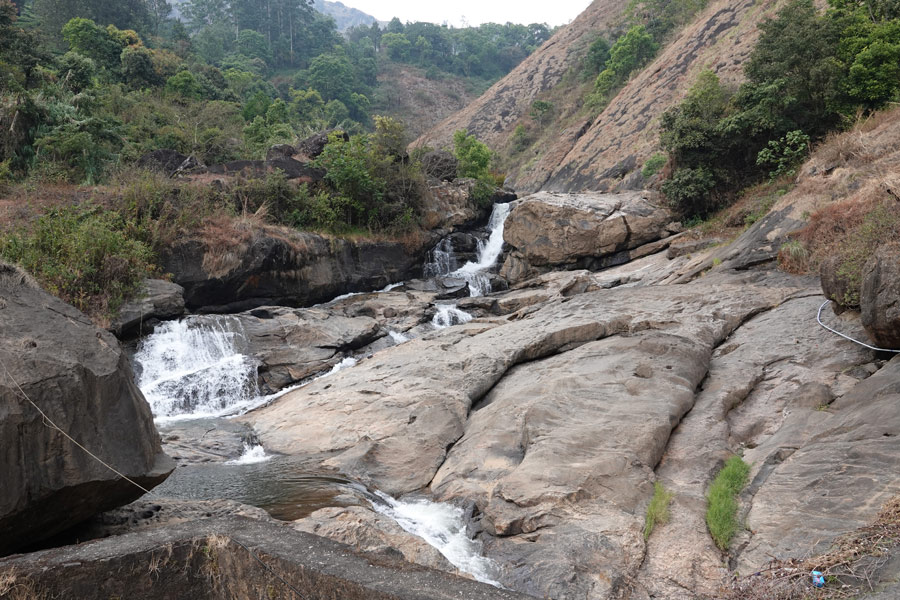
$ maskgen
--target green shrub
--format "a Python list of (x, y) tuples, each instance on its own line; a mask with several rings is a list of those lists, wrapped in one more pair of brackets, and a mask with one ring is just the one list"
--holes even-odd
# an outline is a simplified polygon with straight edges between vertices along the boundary
[(652, 177), (658, 173), (666, 163), (668, 159), (667, 155), (664, 153), (656, 153), (647, 160), (644, 165), (641, 172), (643, 177), (648, 178)]
[(644, 541), (648, 540), (656, 524), (666, 524), (670, 518), (669, 505), (673, 497), (672, 493), (667, 491), (660, 482), (654, 482), (654, 493), (647, 508), (643, 533)]
[(767, 147), (759, 151), (756, 162), (757, 166), (768, 166), (773, 169), (768, 173), (771, 180), (783, 175), (793, 176), (796, 172), (796, 168), (809, 153), (810, 145), (810, 137), (799, 130), (789, 131), (782, 139), (769, 141)]
[(732, 538), (737, 531), (739, 526), (737, 520), (738, 504), (737, 497), (745, 487), (751, 467), (738, 456), (732, 456), (721, 469), (707, 492), (707, 503), (706, 522), (711, 535), (719, 549), (726, 551)]
[(683, 216), (688, 218), (696, 216), (705, 217), (717, 207), (715, 201), (710, 195), (717, 182), (716, 178), (712, 171), (702, 166), (695, 168), (685, 168), (677, 169), (670, 178), (663, 183), (661, 188), (671, 207)]
[(0, 238), (0, 253), (6, 259), (19, 264), (35, 276), (48, 291), (93, 316), (107, 316), (115, 312), (125, 299), (137, 290), (142, 278), (154, 270), (152, 252), (146, 244), (130, 237), (126, 232), (126, 224), (118, 213), (73, 207), (64, 209), (54, 209), (38, 219), (31, 231), (22, 231)]
[(465, 130), (459, 130), (454, 133), (454, 153), (458, 161), (457, 173), (459, 177), (476, 178), (476, 185), (473, 193), (473, 197), (479, 205), (488, 205), (496, 188), (496, 177), (491, 173), (490, 166), (494, 159), (494, 154), (487, 146)]
[(527, 148), (532, 142), (530, 134), (524, 124), (518, 124), (514, 131), (511, 140), (511, 147), (513, 152), (516, 153), (521, 152)]

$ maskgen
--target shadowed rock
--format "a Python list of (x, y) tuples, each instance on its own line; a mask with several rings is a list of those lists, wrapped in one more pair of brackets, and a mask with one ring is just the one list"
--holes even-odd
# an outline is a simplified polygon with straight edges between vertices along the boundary
[(97, 461), (51, 426), (31, 403), (37, 404), (56, 425), (108, 464), (146, 488), (152, 488), (166, 478), (175, 464), (163, 454), (147, 403), (133, 381), (131, 368), (115, 337), (95, 327), (88, 318), (74, 308), (29, 284), (27, 278), (10, 275), (16, 270), (0, 264), (5, 274), (0, 280), (0, 358), (3, 367), (0, 373), (0, 429), (0, 482), (0, 554), (40, 541), (80, 522), (97, 513), (133, 501), (144, 493)]

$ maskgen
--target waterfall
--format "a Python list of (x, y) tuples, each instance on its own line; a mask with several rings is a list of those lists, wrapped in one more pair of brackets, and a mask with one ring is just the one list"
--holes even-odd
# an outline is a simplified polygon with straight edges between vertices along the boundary
[(238, 345), (244, 337), (239, 320), (227, 317), (192, 317), (179, 321), (172, 321), (160, 324), (154, 333), (142, 341), (134, 358), (139, 373), (137, 384), (149, 403), (155, 418), (162, 420), (192, 419), (227, 415), (249, 408), (252, 400), (259, 397), (257, 382), (257, 364), (254, 359), (239, 352)]
[(495, 580), (497, 568), (493, 561), (481, 555), (481, 543), (467, 537), (465, 514), (463, 509), (444, 503), (437, 503), (424, 499), (398, 500), (384, 493), (377, 491), (373, 492), (384, 502), (373, 502), (373, 508), (378, 512), (391, 518), (406, 531), (421, 538), (437, 549), (447, 560), (461, 571), (469, 574), (478, 581), (498, 587), (503, 587)]
[(477, 259), (473, 262), (468, 262), (449, 275), (463, 278), (468, 282), (471, 296), (482, 296), (491, 292), (490, 278), (488, 274), (495, 266), (502, 252), (504, 241), (504, 226), (511, 209), (509, 204), (495, 204), (489, 221), (490, 234), (487, 240), (478, 242)]
[(456, 263), (452, 241), (449, 237), (443, 239), (430, 253), (430, 258), (426, 263), (424, 269), (424, 275), (426, 279), (450, 275), (456, 269)]
[(437, 311), (432, 319), (432, 325), (437, 329), (443, 329), (453, 325), (467, 323), (473, 319), (472, 315), (461, 310), (454, 304), (441, 304), (436, 306)]

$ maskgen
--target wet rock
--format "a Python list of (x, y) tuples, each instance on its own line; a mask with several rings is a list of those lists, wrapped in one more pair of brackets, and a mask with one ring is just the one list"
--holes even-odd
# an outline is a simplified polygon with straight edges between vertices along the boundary
[(142, 283), (141, 290), (137, 297), (125, 303), (120, 309), (108, 328), (112, 332), (121, 339), (134, 337), (152, 332), (154, 325), (161, 320), (176, 318), (184, 314), (185, 308), (183, 295), (184, 290), (181, 286), (168, 281), (153, 279), (145, 279)]
[(900, 349), (900, 244), (891, 244), (880, 247), (865, 265), (860, 298), (862, 323), (871, 339), (880, 347), (890, 349)]
[(239, 321), (253, 356), (260, 361), (259, 378), (266, 391), (274, 392), (327, 369), (340, 362), (348, 353), (361, 348), (386, 335), (374, 318), (375, 312), (373, 308), (369, 316), (346, 316), (322, 309), (292, 309), (277, 307), (266, 307), (251, 312), (234, 315)]
[(294, 522), (293, 527), (299, 531), (303, 531), (327, 538), (348, 545), (361, 552), (399, 553), (408, 562), (451, 573), (458, 574), (457, 569), (435, 548), (420, 538), (403, 530), (394, 520), (361, 506), (322, 508), (307, 517)]
[(147, 403), (133, 381), (132, 370), (114, 335), (96, 328), (82, 313), (39, 289), (16, 268), (0, 263), (0, 354), (4, 363), (0, 378), (0, 437), (3, 441), (0, 470), (0, 555), (47, 538), (96, 514), (130, 502), (144, 493), (97, 461), (48, 424), (32, 402), (64, 432), (90, 449), (93, 453), (145, 488), (152, 488), (168, 476), (175, 464), (161, 452), (160, 441)]
[(409, 279), (420, 273), (424, 255), (424, 248), (412, 249), (400, 242), (354, 241), (328, 238), (315, 234), (285, 229), (272, 230), (261, 228), (252, 230), (241, 244), (232, 245), (225, 254), (198, 239), (184, 240), (163, 252), (160, 258), (162, 269), (173, 274), (173, 280), (185, 288), (185, 304), (190, 310), (212, 312), (232, 312), (267, 305), (301, 306), (324, 302), (351, 291), (379, 289), (391, 283)]

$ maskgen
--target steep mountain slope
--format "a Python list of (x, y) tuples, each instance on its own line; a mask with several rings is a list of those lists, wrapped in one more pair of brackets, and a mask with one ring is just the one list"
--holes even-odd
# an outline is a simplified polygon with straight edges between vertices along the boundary
[[(506, 162), (508, 182), (523, 193), (543, 189), (556, 191), (607, 190), (641, 186), (639, 171), (645, 159), (655, 151), (658, 141), (658, 119), (663, 112), (681, 99), (701, 68), (712, 68), (725, 83), (737, 83), (742, 78), (742, 66), (758, 37), (758, 24), (773, 13), (778, 0), (720, 0), (710, 4), (691, 24), (678, 33), (653, 62), (629, 81), (599, 115), (590, 115), (586, 109), (564, 113), (546, 127), (553, 128), (550, 135), (530, 153)], [(614, 27), (623, 10), (623, 3), (618, 0), (597, 0), (569, 26), (562, 30), (526, 61), (463, 111), (447, 119), (417, 141), (419, 145), (440, 146), (446, 144), (456, 129), (465, 128), (496, 149), (507, 147), (516, 125), (524, 121), (534, 99), (550, 93), (562, 81), (566, 71), (577, 64), (588, 42), (604, 29)]]
[(416, 141), (414, 145), (421, 146), (426, 145), (439, 147), (449, 143), (455, 130), (465, 128), (492, 147), (498, 147), (509, 136), (518, 121), (529, 112), (532, 102), (542, 94), (557, 86), (570, 67), (574, 66), (598, 33), (605, 31), (621, 16), (627, 0), (596, 0), (569, 25), (561, 29), (515, 69), (462, 111), (449, 117)]

